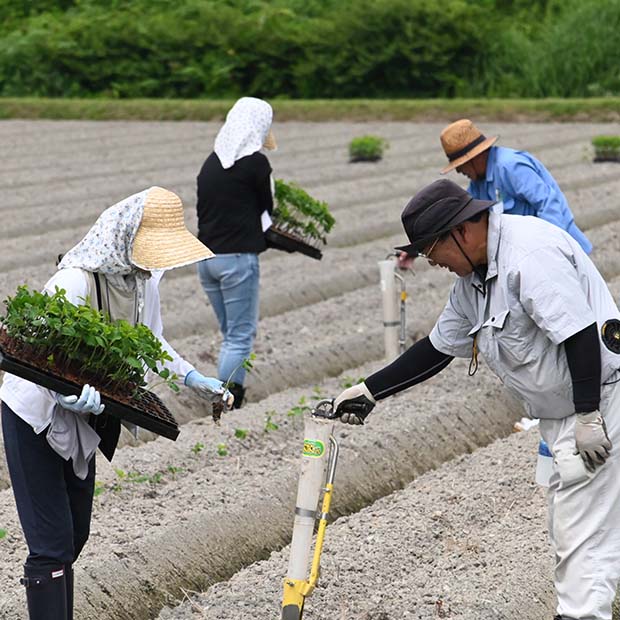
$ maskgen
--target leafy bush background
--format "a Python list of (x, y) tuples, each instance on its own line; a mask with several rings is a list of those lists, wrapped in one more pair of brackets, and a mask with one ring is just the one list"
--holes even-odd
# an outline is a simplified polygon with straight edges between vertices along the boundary
[(620, 94), (620, 47), (616, 43), (620, 22), (620, 0), (174, 0), (0, 0), (0, 96), (233, 97), (247, 94), (271, 98), (510, 96), (528, 97)]

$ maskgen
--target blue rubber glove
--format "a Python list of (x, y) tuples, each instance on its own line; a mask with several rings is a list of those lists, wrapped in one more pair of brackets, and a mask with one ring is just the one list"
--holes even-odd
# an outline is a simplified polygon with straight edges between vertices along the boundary
[(78, 413), (98, 415), (102, 413), (106, 406), (101, 403), (101, 397), (99, 392), (93, 387), (85, 384), (79, 397), (75, 395), (65, 396), (56, 393), (56, 400), (63, 409)]
[(229, 391), (224, 389), (224, 385), (222, 381), (211, 377), (206, 377), (195, 370), (191, 370), (185, 377), (184, 384), (195, 391), (198, 396), (212, 403), (220, 402), (224, 402), (226, 409), (230, 409), (234, 401), (234, 397)]

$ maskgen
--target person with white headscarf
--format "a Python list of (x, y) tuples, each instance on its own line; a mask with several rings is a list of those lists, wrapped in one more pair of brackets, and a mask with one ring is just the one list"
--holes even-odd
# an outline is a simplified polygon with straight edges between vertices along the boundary
[[(85, 385), (80, 396), (63, 396), (11, 374), (6, 374), (0, 391), (5, 452), (18, 512), (29, 551), (22, 581), (25, 586), (30, 620), (65, 620), (73, 618), (73, 565), (89, 536), (95, 478), (95, 452), (97, 445), (110, 461), (119, 439), (120, 421), (106, 414), (96, 387)], [(179, 356), (163, 337), (158, 285), (164, 271), (213, 257), (212, 251), (189, 232), (184, 223), (182, 202), (174, 193), (159, 187), (151, 187), (120, 202), (104, 211), (83, 239), (62, 258), (56, 273), (45, 285), (44, 291), (54, 295), (57, 287), (65, 290), (67, 299), (78, 306), (87, 300), (95, 307), (108, 313), (113, 320), (123, 319), (133, 324), (140, 322), (149, 327), (173, 359), (166, 366), (199, 395), (212, 402), (221, 401), (230, 407), (232, 398), (219, 380), (203, 376), (189, 363)]]
[(275, 149), (276, 145), (271, 130), (273, 114), (271, 106), (263, 100), (245, 96), (236, 102), (227, 115), (225, 123), (217, 135), (213, 151), (203, 164), (197, 179), (198, 238), (216, 252), (215, 259), (200, 262), (198, 266), (199, 278), (217, 317), (223, 337), (218, 363), (218, 378), (227, 383), (235, 398), (234, 407), (240, 407), (245, 394), (243, 361), (250, 355), (257, 328), (259, 307), (259, 264), (258, 255), (266, 249), (261, 218), (267, 219), (273, 208), (273, 184), (270, 164), (262, 149)]

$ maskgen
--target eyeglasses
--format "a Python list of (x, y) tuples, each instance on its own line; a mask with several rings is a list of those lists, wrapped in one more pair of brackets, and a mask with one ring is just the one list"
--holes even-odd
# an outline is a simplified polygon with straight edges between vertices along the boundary
[(418, 252), (418, 256), (430, 261), (430, 257), (441, 237), (437, 237), (431, 245), (428, 251), (424, 252)]

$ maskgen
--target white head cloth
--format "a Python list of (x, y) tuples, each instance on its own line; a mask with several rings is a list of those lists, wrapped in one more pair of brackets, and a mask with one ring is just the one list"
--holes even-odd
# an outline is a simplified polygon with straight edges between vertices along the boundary
[(131, 196), (110, 207), (103, 212), (82, 240), (65, 254), (58, 266), (59, 269), (74, 267), (103, 274), (111, 285), (124, 292), (137, 291), (138, 310), (143, 309), (145, 281), (150, 277), (150, 273), (135, 267), (131, 261), (133, 241), (142, 219), (146, 198), (151, 188)]
[(224, 169), (232, 167), (236, 161), (260, 150), (264, 144), (272, 124), (273, 111), (269, 103), (263, 100), (251, 97), (243, 97), (237, 101), (227, 114), (226, 121), (215, 139), (214, 149)]

